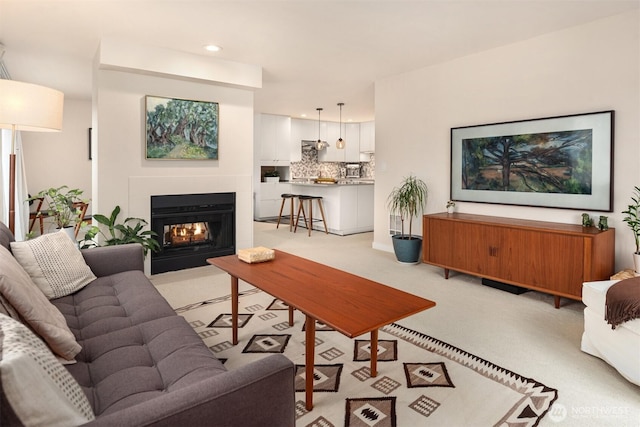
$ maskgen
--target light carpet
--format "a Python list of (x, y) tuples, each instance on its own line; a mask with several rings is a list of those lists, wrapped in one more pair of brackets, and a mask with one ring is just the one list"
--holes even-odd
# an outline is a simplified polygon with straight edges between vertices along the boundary
[[(539, 427), (640, 427), (640, 394), (638, 386), (627, 381), (604, 361), (580, 351), (580, 342), (583, 331), (583, 303), (563, 299), (561, 309), (554, 309), (553, 296), (532, 292), (516, 295), (483, 286), (477, 277), (452, 272), (448, 280), (444, 279), (442, 269), (425, 264), (408, 266), (397, 263), (393, 254), (372, 248), (372, 232), (342, 237), (315, 231), (311, 238), (305, 233), (290, 233), (287, 226), (276, 229), (274, 224), (254, 222), (254, 245), (280, 249), (435, 301), (438, 306), (402, 320), (402, 325), (435, 337), (503, 367), (559, 390), (559, 395), (548, 414), (540, 420)], [(230, 293), (230, 280), (227, 274), (212, 266), (151, 275), (151, 280), (174, 308), (222, 296)], [(240, 282), (241, 291), (249, 290), (248, 285)], [(249, 340), (241, 330), (242, 345)], [(316, 405), (324, 404), (316, 398)]]
[(239, 345), (231, 345), (230, 294), (175, 308), (176, 312), (185, 317), (219, 359), (224, 360), (227, 368), (232, 370), (271, 353), (282, 353), (296, 364), (296, 426), (412, 426), (421, 425), (536, 426), (557, 398), (557, 390), (508, 370), (420, 331), (402, 326), (402, 322), (386, 326), (380, 330), (378, 350), (378, 376), (372, 379), (369, 367), (370, 359), (369, 334), (351, 339), (321, 324), (317, 324), (314, 390), (314, 410), (306, 411), (304, 400), (304, 315), (296, 311), (294, 327), (289, 326), (287, 307), (278, 300), (255, 288), (249, 287), (240, 294)]

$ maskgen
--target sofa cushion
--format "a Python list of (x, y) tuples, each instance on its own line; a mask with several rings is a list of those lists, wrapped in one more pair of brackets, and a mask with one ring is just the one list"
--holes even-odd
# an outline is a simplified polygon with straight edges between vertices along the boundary
[(175, 316), (175, 312), (141, 271), (135, 270), (115, 274), (98, 278), (81, 290), (73, 294), (50, 301), (63, 315), (68, 326), (79, 341), (84, 340), (162, 317)]
[(67, 325), (63, 316), (60, 312), (44, 295), (18, 263), (7, 249), (0, 247), (0, 292), (9, 304), (18, 312), (20, 316), (51, 348), (58, 355), (71, 361), (80, 350), (80, 346), (76, 341), (74, 336)]
[(0, 314), (0, 373), (3, 391), (13, 411), (24, 425), (70, 426), (83, 424), (95, 418), (86, 396), (75, 380), (56, 358), (46, 345), (27, 328), (19, 322), (7, 316)]
[(0, 245), (8, 250), (10, 250), (10, 243), (15, 241), (13, 234), (10, 230), (4, 223), (0, 222)]
[(80, 289), (95, 279), (96, 277), (86, 263), (76, 244), (72, 241), (64, 230), (55, 233), (45, 234), (34, 239), (21, 242), (14, 242), (10, 243), (12, 253), (35, 283), (49, 299), (61, 297), (72, 293)]
[(203, 343), (201, 339), (184, 319), (177, 315), (142, 272), (131, 271), (99, 278), (74, 294), (51, 301), (60, 309), (82, 347), (82, 351), (76, 357), (77, 363), (66, 367), (87, 394), (96, 415), (112, 413), (200, 381), (227, 371), (222, 364)]
[(4, 296), (0, 293), (0, 313), (8, 316), (14, 319), (19, 320), (20, 320), (20, 318), (19, 314), (12, 305), (8, 302)]

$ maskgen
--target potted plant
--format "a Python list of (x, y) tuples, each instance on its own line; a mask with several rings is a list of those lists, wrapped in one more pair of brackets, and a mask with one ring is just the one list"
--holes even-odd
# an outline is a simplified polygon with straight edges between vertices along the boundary
[(275, 169), (273, 170), (264, 172), (265, 182), (279, 182), (279, 171)]
[(446, 205), (447, 214), (448, 213), (453, 213), (455, 209), (456, 204), (455, 203), (453, 200), (449, 200)]
[(41, 191), (34, 196), (29, 198), (28, 201), (39, 199), (43, 199), (47, 206), (47, 214), (54, 219), (57, 228), (62, 229), (75, 226), (80, 220), (81, 209), (74, 204), (80, 202), (89, 202), (80, 197), (84, 191), (77, 189), (69, 189), (66, 185), (56, 188), (51, 188)]
[(635, 272), (640, 273), (640, 186), (634, 186), (634, 193), (631, 198), (633, 203), (628, 206), (627, 210), (623, 211), (622, 213), (627, 215), (623, 219), (627, 224), (633, 233), (635, 244), (635, 251), (633, 255), (634, 260)]
[[(399, 215), (401, 222), (401, 234), (392, 236), (394, 251), (399, 262), (416, 264), (418, 262), (422, 243), (422, 237), (412, 235), (412, 226), (413, 218), (418, 216), (423, 210), (426, 204), (428, 195), (428, 191), (426, 183), (412, 175), (404, 178), (401, 186), (394, 188), (387, 198), (387, 205), (392, 215)], [(404, 232), (405, 220), (408, 220), (409, 228), (409, 232), (407, 236)]]
[(143, 247), (145, 258), (149, 250), (156, 252), (160, 249), (156, 233), (151, 230), (142, 231), (147, 224), (144, 219), (138, 218), (128, 217), (121, 223), (117, 223), (117, 218), (121, 210), (120, 206), (116, 206), (109, 217), (99, 214), (93, 215), (92, 219), (106, 227), (108, 231), (106, 235), (98, 226), (93, 226), (87, 231), (81, 244), (82, 249), (99, 246), (95, 240), (95, 236), (102, 235), (102, 246), (108, 246), (132, 243), (140, 243)]

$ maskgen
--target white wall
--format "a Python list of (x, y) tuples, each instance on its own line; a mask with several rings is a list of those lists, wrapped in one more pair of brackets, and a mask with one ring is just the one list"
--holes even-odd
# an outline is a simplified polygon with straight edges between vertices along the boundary
[(92, 198), (91, 177), (91, 164), (88, 151), (88, 130), (91, 126), (91, 101), (69, 99), (65, 97), (63, 111), (63, 127), (61, 132), (22, 132), (24, 160), (29, 193), (34, 194), (45, 189), (66, 185), (70, 188), (77, 188), (83, 190), (83, 198)]
[[(374, 248), (392, 251), (388, 231), (387, 194), (410, 172), (427, 181), (430, 191), (427, 213), (442, 212), (449, 197), (450, 128), (454, 127), (609, 110), (615, 110), (614, 197), (614, 212), (609, 214), (610, 225), (616, 228), (616, 269), (632, 267), (633, 241), (620, 212), (626, 208), (634, 185), (640, 185), (640, 51), (639, 12), (616, 16), (411, 72), (377, 81), (375, 87), (376, 129), (376, 183)], [(581, 211), (469, 203), (458, 203), (458, 211), (471, 213), (579, 224)], [(414, 234), (421, 234), (421, 220), (414, 224)], [(591, 212), (594, 217), (603, 213)]]
[[(97, 63), (94, 72), (94, 155), (93, 168), (94, 206), (100, 213), (109, 214), (117, 204), (122, 208), (121, 219), (131, 216), (150, 220), (150, 195), (157, 195), (236, 191), (236, 244), (238, 248), (253, 246), (252, 207), (253, 129), (253, 91), (190, 78), (184, 79), (167, 75), (153, 75), (129, 70), (113, 71), (113, 64), (107, 69), (102, 69)], [(219, 132), (219, 159), (207, 161), (191, 160), (145, 160), (145, 123), (144, 108), (146, 95), (218, 102), (220, 119)], [(147, 258), (147, 272), (150, 263)]]

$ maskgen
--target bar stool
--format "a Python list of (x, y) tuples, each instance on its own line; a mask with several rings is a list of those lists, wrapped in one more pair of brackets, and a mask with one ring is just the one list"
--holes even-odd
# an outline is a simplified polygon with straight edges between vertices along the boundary
[[(319, 196), (300, 195), (298, 197), (299, 201), (299, 205), (295, 223), (294, 232), (296, 232), (299, 220), (300, 213), (302, 213), (306, 225), (308, 229), (308, 234), (310, 237), (314, 221), (322, 221), (324, 225), (325, 230), (325, 234), (328, 234), (328, 231), (323, 208), (323, 197)], [(316, 200), (321, 213), (322, 219), (313, 220), (313, 200)], [(309, 220), (307, 224), (307, 219), (304, 206), (304, 201), (308, 201)]]
[(281, 207), (279, 212), (277, 224), (276, 228), (278, 228), (280, 223), (283, 216), (282, 215), (286, 200), (290, 200), (290, 214), (288, 215), (289, 219), (289, 231), (293, 230), (294, 206), (294, 202), (298, 195), (294, 194), (285, 193), (281, 195), (282, 200)]

